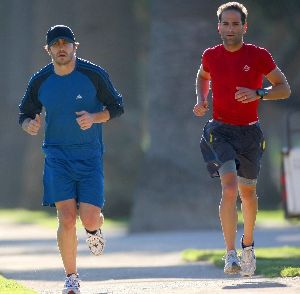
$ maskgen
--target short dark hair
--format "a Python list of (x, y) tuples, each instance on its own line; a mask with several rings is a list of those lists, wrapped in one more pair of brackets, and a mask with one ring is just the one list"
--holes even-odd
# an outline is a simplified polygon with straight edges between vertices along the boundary
[(220, 23), (221, 21), (222, 13), (225, 11), (230, 10), (234, 10), (240, 12), (241, 16), (241, 20), (243, 25), (245, 24), (247, 20), (248, 12), (245, 6), (242, 4), (238, 2), (227, 2), (219, 7), (217, 11), (217, 16)]

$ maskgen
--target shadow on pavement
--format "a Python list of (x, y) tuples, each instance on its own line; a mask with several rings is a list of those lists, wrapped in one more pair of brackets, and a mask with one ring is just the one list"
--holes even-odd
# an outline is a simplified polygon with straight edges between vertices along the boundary
[[(223, 271), (216, 271), (216, 268), (212, 266), (211, 271), (210, 269), (211, 265), (199, 263), (190, 264), (177, 266), (147, 267), (121, 267), (87, 268), (81, 267), (79, 270), (80, 278), (85, 281), (100, 281), (115, 280), (138, 279), (173, 279), (195, 279), (199, 280), (204, 279), (218, 279), (224, 277)], [(5, 271), (5, 277), (20, 280), (34, 280), (61, 281), (64, 276), (62, 269), (49, 269), (47, 270), (39, 270), (38, 272), (34, 270), (19, 271)]]
[(288, 286), (286, 285), (281, 283), (273, 282), (268, 282), (264, 281), (262, 282), (250, 282), (240, 283), (235, 285), (227, 286), (226, 286), (221, 289), (243, 289), (260, 288), (284, 288)]

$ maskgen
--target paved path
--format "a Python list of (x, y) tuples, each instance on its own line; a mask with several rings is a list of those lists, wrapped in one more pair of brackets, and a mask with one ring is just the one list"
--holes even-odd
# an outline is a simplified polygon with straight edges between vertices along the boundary
[[(222, 234), (218, 231), (193, 231), (138, 234), (128, 234), (123, 230), (106, 231), (107, 247), (104, 255), (100, 257), (94, 257), (90, 255), (84, 242), (84, 231), (79, 232), (78, 264), (80, 276), (82, 280), (82, 294), (137, 294), (141, 293), (152, 294), (160, 294), (219, 293), (300, 293), (300, 278), (283, 278), (269, 279), (257, 276), (250, 278), (240, 278), (236, 276), (225, 276), (221, 270), (205, 262), (186, 263), (180, 259), (180, 252), (187, 248), (223, 248)], [(0, 223), (0, 272), (9, 278), (15, 279), (40, 293), (61, 293), (64, 276), (55, 240), (55, 230), (46, 229), (33, 225), (17, 225)], [(283, 227), (281, 228), (257, 228), (256, 239), (258, 246), (280, 246), (285, 245), (300, 246), (300, 227)]]

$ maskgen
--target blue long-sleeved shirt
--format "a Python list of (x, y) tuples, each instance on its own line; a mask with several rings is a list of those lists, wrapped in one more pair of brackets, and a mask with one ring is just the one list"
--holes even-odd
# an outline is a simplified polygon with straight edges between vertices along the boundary
[(46, 114), (45, 121), (45, 135), (43, 145), (43, 149), (47, 157), (74, 159), (84, 159), (96, 156), (101, 155), (103, 151), (102, 132), (102, 124), (93, 124), (92, 127), (86, 130), (81, 130), (76, 120), (76, 112), (84, 110), (91, 113), (99, 112), (106, 108), (109, 112), (111, 119), (124, 113), (122, 96), (116, 90), (113, 86), (106, 71), (102, 68), (83, 59), (77, 58), (75, 68), (70, 74), (62, 76), (56, 74), (52, 63), (49, 64), (32, 77), (29, 83), (20, 105), (19, 122), (21, 125), (26, 118), (34, 119), (36, 114), (40, 114), (44, 106)]

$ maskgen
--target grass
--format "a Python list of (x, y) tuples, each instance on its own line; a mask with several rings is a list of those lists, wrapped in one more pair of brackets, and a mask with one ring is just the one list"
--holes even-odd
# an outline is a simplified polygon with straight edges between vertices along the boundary
[[(57, 228), (57, 220), (55, 212), (55, 209), (47, 209), (39, 211), (35, 211), (23, 209), (0, 209), (0, 222), (10, 222), (22, 224), (35, 224), (42, 225), (49, 228)], [(282, 210), (262, 210), (258, 212), (256, 224), (265, 224), (282, 225), (291, 223), (294, 224), (300, 224), (300, 219), (288, 220), (284, 219), (284, 214)], [(105, 218), (104, 228), (127, 227), (128, 223), (128, 219), (124, 218), (112, 219)], [(241, 211), (238, 211), (239, 222), (240, 226), (243, 223), (243, 219)], [(78, 223), (78, 227), (81, 227), (80, 220)]]
[[(295, 247), (283, 246), (285, 247), (267, 248), (259, 248), (255, 249), (257, 264), (256, 274), (261, 275), (268, 277), (291, 277), (300, 276), (300, 247)], [(182, 254), (183, 259), (190, 262), (201, 261), (209, 261), (218, 267), (223, 268), (224, 264), (222, 258), (224, 254), (224, 250), (206, 250), (186, 249)]]
[(4, 277), (0, 275), (0, 293), (7, 294), (36, 294), (38, 293), (34, 291), (24, 287), (13, 280), (4, 278)]
[[(54, 214), (55, 209), (52, 211), (47, 210), (41, 211), (34, 211), (23, 209), (0, 209), (0, 222), (7, 222), (21, 224), (35, 224), (50, 228), (57, 228), (57, 218), (55, 212)], [(127, 219), (109, 219), (105, 218), (104, 227), (105, 228), (127, 227)], [(79, 220), (77, 223), (77, 227), (82, 227), (81, 223)]]
[[(280, 209), (276, 210), (259, 210), (257, 215), (256, 222), (257, 225), (266, 225), (270, 224), (275, 225), (299, 224), (300, 224), (300, 219), (295, 218), (287, 220), (284, 216), (284, 211)], [(243, 223), (243, 219), (242, 212), (238, 211), (238, 222), (241, 226)]]

